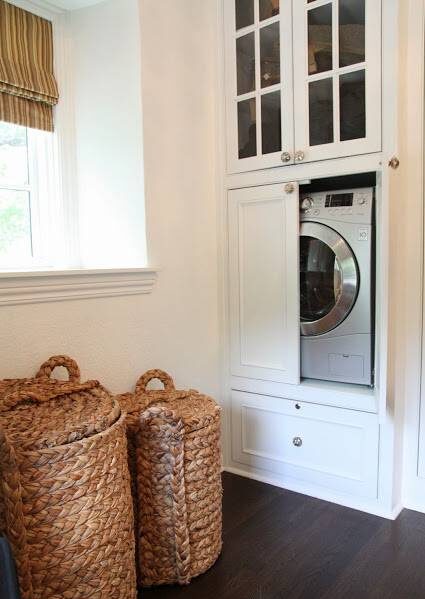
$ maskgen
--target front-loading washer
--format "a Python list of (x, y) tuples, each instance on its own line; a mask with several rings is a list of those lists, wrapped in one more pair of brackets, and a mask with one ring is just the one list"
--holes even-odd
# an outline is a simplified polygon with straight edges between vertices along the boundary
[(363, 188), (347, 190), (301, 194), (300, 265), (301, 377), (365, 385), (373, 385), (373, 316), (374, 310), (373, 287), (373, 230), (374, 188)]

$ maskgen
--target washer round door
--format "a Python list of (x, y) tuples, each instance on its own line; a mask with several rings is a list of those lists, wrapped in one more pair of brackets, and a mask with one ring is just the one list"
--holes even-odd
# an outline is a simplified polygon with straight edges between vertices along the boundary
[(351, 311), (357, 298), (360, 283), (357, 263), (354, 255), (346, 240), (334, 230), (326, 225), (312, 222), (306, 222), (301, 224), (300, 241), (300, 300), (301, 334), (305, 336), (315, 336), (324, 334), (334, 329), (344, 321)]

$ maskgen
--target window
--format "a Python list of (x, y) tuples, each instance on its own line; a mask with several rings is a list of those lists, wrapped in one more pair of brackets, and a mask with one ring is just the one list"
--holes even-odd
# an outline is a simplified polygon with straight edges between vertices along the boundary
[[(146, 251), (141, 94), (141, 69), (139, 53), (134, 49), (140, 45), (138, 2), (129, 3), (125, 11), (120, 3), (99, 4), (92, 8), (75, 11), (49, 11), (22, 0), (0, 1), (0, 61), (15, 66), (16, 82), (12, 91), (0, 68), (0, 273), (18, 271), (59, 271), (146, 268)], [(30, 30), (43, 30), (44, 41), (35, 50), (33, 37), (25, 38)], [(22, 71), (30, 78), (22, 88), (19, 97), (15, 94)], [(30, 13), (14, 18), (13, 5), (21, 5)], [(16, 23), (32, 22), (36, 18), (36, 23), (13, 32)], [(43, 88), (35, 99), (32, 92), (41, 83)], [(28, 52), (21, 52), (21, 41), (25, 39)], [(125, 89), (126, 107), (122, 111), (123, 93)], [(119, 17), (121, 25), (116, 31), (116, 21)], [(114, 47), (111, 53), (111, 35), (114, 39)], [(43, 81), (45, 73), (51, 74)]]
[(0, 270), (48, 267), (54, 266), (49, 249), (57, 236), (58, 228), (57, 211), (53, 209), (56, 185), (55, 176), (55, 164), (53, 148), (53, 135), (54, 134), (0, 121)]

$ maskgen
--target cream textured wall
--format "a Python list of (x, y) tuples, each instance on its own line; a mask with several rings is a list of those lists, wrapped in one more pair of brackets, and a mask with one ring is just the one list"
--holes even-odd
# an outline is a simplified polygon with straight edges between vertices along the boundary
[(215, 132), (215, 44), (216, 4), (214, 0), (141, 0), (146, 202), (150, 263), (161, 268), (157, 285), (150, 296), (76, 301), (0, 308), (0, 377), (30, 375), (43, 359), (53, 353), (67, 353), (75, 357), (81, 365), (85, 377), (97, 377), (114, 391), (126, 390), (133, 385), (138, 374), (148, 368), (161, 367), (171, 371), (179, 385), (199, 387), (217, 396), (219, 390), (219, 362), (217, 270), (216, 199), (214, 162)]

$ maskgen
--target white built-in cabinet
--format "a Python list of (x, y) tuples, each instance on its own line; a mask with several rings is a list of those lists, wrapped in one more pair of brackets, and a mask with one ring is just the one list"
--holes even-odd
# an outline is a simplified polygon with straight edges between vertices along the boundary
[(299, 242), (300, 187), (316, 180), (376, 171), (377, 263), (386, 255), (388, 195), (387, 159), (394, 151), (393, 103), (382, 110), (383, 89), (388, 97), (398, 97), (392, 68), (396, 62), (397, 0), (284, 0), (222, 0), (224, 30), (226, 185), (225, 279), (228, 362), (225, 369), (229, 392), (226, 469), (329, 500), (389, 516), (398, 511), (393, 501), (393, 473), (384, 460), (392, 464), (392, 419), (386, 419), (386, 382), (385, 329), (385, 298), (387, 293), (385, 261), (377, 272), (376, 290), (378, 301), (375, 344), (376, 388), (321, 381), (300, 380)]
[(234, 190), (229, 193), (229, 280), (231, 336), (231, 371), (234, 376), (292, 384), (299, 383), (299, 264), (298, 239), (299, 204), (298, 183), (287, 183)]
[(381, 0), (225, 0), (225, 16), (227, 167), (229, 174), (285, 165), (378, 152), (381, 148)]

